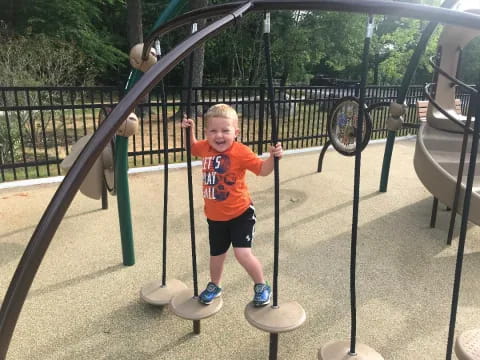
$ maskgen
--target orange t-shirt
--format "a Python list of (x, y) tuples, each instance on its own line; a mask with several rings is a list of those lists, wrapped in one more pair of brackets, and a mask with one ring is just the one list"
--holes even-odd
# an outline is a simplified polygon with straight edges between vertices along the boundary
[(211, 220), (218, 221), (227, 221), (239, 216), (250, 206), (251, 202), (245, 179), (245, 174), (247, 169), (258, 175), (261, 170), (263, 162), (249, 147), (235, 141), (228, 150), (220, 153), (215, 150), (208, 144), (207, 140), (197, 141), (191, 148), (192, 155), (202, 157), (203, 187), (204, 209), (206, 217)]

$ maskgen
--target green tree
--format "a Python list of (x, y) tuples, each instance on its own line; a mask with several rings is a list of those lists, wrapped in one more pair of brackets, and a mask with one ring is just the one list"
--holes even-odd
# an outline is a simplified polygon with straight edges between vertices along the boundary
[(248, 85), (257, 84), (260, 78), (263, 77), (263, 61), (262, 20), (263, 16), (258, 13), (251, 13), (229, 29), (206, 43), (206, 56), (205, 71), (207, 78), (207, 83), (217, 84)]
[(465, 82), (469, 84), (478, 85), (480, 73), (480, 37), (473, 40), (464, 48), (461, 59), (460, 66), (460, 70), (459, 77)]
[(126, 9), (123, 0), (23, 0), (17, 1), (7, 0), (6, 11), (1, 18), (2, 22), (6, 24), (10, 34), (20, 35), (29, 38), (39, 34), (43, 34), (55, 41), (71, 43), (77, 48), (78, 52), (90, 58), (97, 74), (104, 74), (113, 71), (125, 70), (127, 66), (126, 41), (125, 27)]
[(127, 35), (129, 48), (139, 43), (143, 42), (143, 32), (142, 9), (142, 0), (126, 0), (127, 4)]

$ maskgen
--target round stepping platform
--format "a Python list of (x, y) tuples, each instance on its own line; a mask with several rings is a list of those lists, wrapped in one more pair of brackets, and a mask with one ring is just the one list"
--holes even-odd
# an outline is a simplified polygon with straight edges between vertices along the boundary
[(318, 355), (318, 360), (384, 360), (384, 358), (378, 353), (367, 345), (356, 343), (355, 348), (357, 354), (350, 354), (350, 341), (335, 341), (326, 344), (319, 350)]
[(306, 314), (303, 308), (296, 301), (279, 304), (276, 308), (269, 306), (257, 307), (251, 302), (245, 307), (245, 317), (250, 324), (255, 327), (266, 332), (273, 333), (281, 333), (295, 330), (305, 322), (306, 318)]
[(480, 329), (476, 329), (464, 332), (461, 335), (457, 337), (455, 345), (455, 353), (459, 360), (480, 360)]
[(199, 303), (198, 298), (194, 297), (193, 290), (191, 289), (187, 289), (182, 291), (181, 291), (175, 296), (171, 300), (169, 304), (171, 311), (180, 317), (189, 320), (199, 320), (207, 318), (219, 312), (223, 304), (223, 300), (221, 296), (214, 299), (212, 303), (208, 305), (206, 305)]
[(140, 296), (142, 300), (150, 304), (155, 305), (168, 305), (172, 297), (173, 297), (181, 291), (187, 289), (187, 287), (184, 283), (176, 279), (172, 279), (167, 281), (166, 285), (162, 287), (162, 281), (160, 280), (154, 281), (149, 283), (140, 289)]

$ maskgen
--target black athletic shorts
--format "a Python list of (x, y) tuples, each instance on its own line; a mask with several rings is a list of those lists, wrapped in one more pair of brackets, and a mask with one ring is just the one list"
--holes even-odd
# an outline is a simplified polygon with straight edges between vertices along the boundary
[(215, 221), (207, 219), (209, 230), (210, 256), (216, 256), (224, 254), (229, 248), (231, 243), (234, 248), (251, 248), (254, 236), (256, 219), (254, 207), (251, 205), (243, 214), (233, 219), (226, 221)]

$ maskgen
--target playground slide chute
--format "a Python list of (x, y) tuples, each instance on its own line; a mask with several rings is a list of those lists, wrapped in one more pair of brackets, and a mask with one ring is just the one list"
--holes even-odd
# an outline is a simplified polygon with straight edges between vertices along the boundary
[(196, 33), (178, 45), (162, 58), (143, 76), (135, 84), (99, 127), (80, 154), (54, 195), (36, 228), (17, 267), (0, 309), (0, 360), (5, 359), (18, 318), (31, 285), (45, 254), (56, 231), (81, 184), (98, 157), (125, 119), (144, 95), (153, 89), (160, 80), (201, 43), (214, 36), (227, 26), (235, 21), (248, 11), (279, 10), (323, 10), (386, 14), (423, 19), (472, 28), (480, 30), (480, 16), (423, 5), (375, 0), (367, 0), (354, 2), (350, 0), (300, 1), (288, 1), (258, 0), (254, 1), (235, 3), (240, 6)]
[[(473, 39), (480, 36), (480, 31), (457, 26), (445, 26), (439, 40), (440, 63), (434, 103), (430, 101), (427, 113), (427, 121), (422, 124), (418, 132), (417, 140), (414, 158), (414, 166), (419, 178), (427, 189), (440, 201), (451, 208), (457, 207), (459, 213), (463, 207), (463, 200), (465, 192), (465, 182), (468, 165), (468, 160), (463, 169), (462, 183), (458, 199), (458, 206), (454, 206), (455, 192), (460, 163), (463, 138), (463, 129), (461, 125), (465, 122), (466, 118), (455, 111), (455, 87), (451, 85), (456, 73), (461, 49)], [(477, 169), (475, 174), (469, 219), (476, 224), (480, 226), (480, 194), (475, 191), (480, 190), (480, 174)], [(466, 159), (469, 159), (471, 144), (471, 134), (466, 145)], [(447, 114), (454, 120), (447, 119)]]

